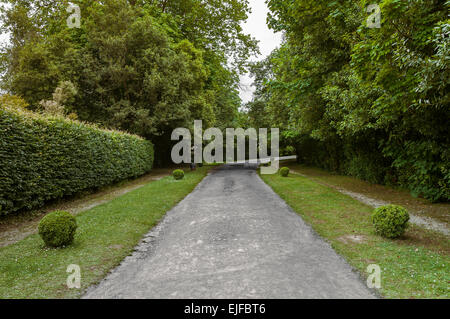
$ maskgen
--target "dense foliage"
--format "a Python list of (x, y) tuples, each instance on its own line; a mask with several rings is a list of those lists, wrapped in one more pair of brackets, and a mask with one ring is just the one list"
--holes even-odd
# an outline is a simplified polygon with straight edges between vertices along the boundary
[(384, 237), (389, 238), (397, 238), (404, 234), (405, 231), (408, 226), (409, 216), (408, 212), (403, 207), (394, 205), (387, 205), (375, 209), (372, 215), (372, 222), (375, 228), (376, 233)]
[(14, 212), (24, 208), (28, 209), (38, 207), (46, 201), (77, 193), (83, 190), (99, 187), (122, 180), (139, 176), (151, 170), (153, 162), (153, 146), (150, 142), (136, 136), (114, 131), (101, 130), (93, 126), (59, 117), (48, 117), (17, 109), (13, 109), (4, 105), (0, 105), (0, 215)]
[[(326, 0), (267, 0), (270, 10), (268, 21), (273, 30), (285, 32), (284, 44), (264, 61), (254, 64), (253, 69), (257, 90), (254, 100), (247, 105), (251, 125), (264, 127), (268, 124), (282, 128), (282, 145), (294, 145), (300, 161), (377, 183), (399, 185), (408, 189), (415, 195), (434, 201), (450, 199), (450, 176), (449, 47), (450, 24), (448, 17), (449, 1), (429, 0), (330, 1)], [(378, 3), (381, 10), (381, 28), (368, 28), (366, 8), (371, 3)]]
[(56, 211), (46, 215), (40, 222), (38, 227), (38, 231), (40, 236), (44, 242), (48, 247), (60, 247), (69, 245), (73, 242), (77, 226), (76, 220), (74, 216), (67, 212), (61, 211)]
[[(249, 10), (247, 1), (229, 0), (156, 0), (152, 1), (136, 0), (75, 0), (70, 2), (79, 5), (81, 12), (81, 28), (69, 28), (66, 21), (70, 14), (66, 12), (69, 1), (41, 0), (7, 0), (10, 6), (3, 9), (2, 21), (4, 29), (11, 32), (11, 44), (2, 50), (3, 88), (12, 94), (21, 96), (29, 103), (31, 109), (39, 109), (42, 100), (49, 100), (59, 84), (69, 82), (73, 84), (77, 92), (71, 102), (65, 105), (65, 113), (75, 114), (79, 119), (141, 135), (155, 143), (159, 164), (168, 159), (171, 147), (170, 134), (175, 127), (192, 127), (194, 119), (202, 119), (205, 127), (233, 127), (240, 103), (238, 92), (238, 73), (244, 69), (247, 57), (257, 51), (256, 42), (242, 32), (240, 25), (246, 18)], [(232, 66), (228, 68), (228, 59)]]
[[(283, 45), (264, 60), (251, 67), (257, 89), (254, 100), (248, 104), (246, 114), (239, 113), (238, 74), (245, 69), (247, 58), (257, 51), (256, 42), (243, 32), (241, 26), (249, 11), (248, 0), (105, 0), (73, 0), (81, 9), (81, 27), (71, 29), (66, 25), (68, 0), (7, 0), (1, 18), (3, 31), (11, 31), (10, 44), (1, 51), (2, 90), (24, 98), (30, 109), (60, 114), (141, 135), (156, 144), (158, 165), (168, 161), (172, 144), (170, 134), (175, 127), (192, 127), (194, 119), (203, 119), (204, 128), (215, 126), (221, 128), (241, 126), (282, 128), (281, 155), (289, 155), (294, 147), (300, 161), (374, 182), (396, 185), (409, 189), (414, 195), (437, 201), (450, 200), (449, 67), (449, 0), (380, 0), (376, 1), (312, 0), (266, 0), (270, 10), (268, 23), (271, 28), (285, 34)], [(378, 3), (381, 10), (381, 28), (368, 28), (368, 4)]]

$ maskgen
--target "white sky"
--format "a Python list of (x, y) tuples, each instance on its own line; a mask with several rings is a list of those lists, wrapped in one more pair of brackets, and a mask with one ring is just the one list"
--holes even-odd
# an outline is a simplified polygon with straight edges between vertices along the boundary
[(9, 39), (9, 34), (5, 33), (4, 34), (0, 34), (0, 44), (7, 43)]
[[(260, 47), (261, 55), (256, 58), (251, 59), (251, 61), (258, 61), (263, 59), (271, 53), (276, 48), (280, 46), (282, 39), (282, 33), (275, 33), (267, 27), (266, 21), (268, 10), (265, 0), (249, 0), (250, 6), (252, 10), (247, 21), (243, 26), (244, 32), (250, 35), (260, 41), (259, 45)], [(240, 96), (244, 104), (245, 102), (251, 101), (255, 88), (251, 85), (253, 81), (247, 74), (241, 77), (240, 90)]]
[(0, 44), (2, 44), (7, 43), (9, 38), (9, 34), (0, 34)]
[[(9, 38), (9, 34), (0, 34), (0, 44), (4, 44), (4, 43), (8, 42)], [(0, 8), (9, 8), (10, 6), (10, 4), (8, 3), (4, 4), (6, 3), (0, 3)], [(0, 26), (2, 26), (1, 24)]]

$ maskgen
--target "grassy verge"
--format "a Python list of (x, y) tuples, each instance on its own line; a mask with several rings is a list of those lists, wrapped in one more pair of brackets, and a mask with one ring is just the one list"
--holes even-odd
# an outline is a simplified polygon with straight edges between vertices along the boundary
[(32, 234), (36, 233), (39, 221), (47, 214), (56, 210), (63, 210), (75, 215), (81, 212), (110, 201), (140, 187), (145, 185), (154, 180), (160, 179), (171, 174), (174, 168), (157, 168), (140, 177), (131, 180), (127, 180), (93, 190), (88, 190), (51, 202), (40, 208), (26, 211), (21, 211), (14, 214), (0, 216), (0, 248), (17, 242)]
[(293, 170), (308, 177), (309, 178), (329, 186), (341, 188), (354, 192), (379, 200), (383, 200), (390, 203), (401, 205), (419, 216), (430, 217), (444, 223), (448, 226), (450, 222), (450, 203), (432, 203), (422, 198), (416, 198), (411, 195), (409, 191), (398, 188), (383, 185), (373, 184), (354, 177), (340, 175), (321, 169), (315, 167), (311, 167), (295, 163), (287, 163), (286, 165)]
[(315, 231), (328, 241), (336, 251), (344, 257), (352, 266), (360, 271), (363, 276), (367, 278), (366, 267), (371, 264), (378, 264), (381, 269), (382, 288), (380, 290), (381, 295), (390, 298), (450, 298), (450, 274), (449, 239), (440, 233), (426, 230), (416, 226), (411, 226), (402, 238), (395, 240), (384, 239), (374, 233), (370, 220), (371, 208), (329, 187), (324, 186), (304, 177), (292, 174), (285, 178), (276, 175), (261, 175), (261, 178), (313, 227)]
[[(104, 204), (77, 215), (78, 230), (73, 245), (62, 249), (46, 249), (38, 234), (32, 235), (17, 243), (0, 249), (0, 298), (78, 298), (86, 288), (104, 278), (108, 271), (118, 265), (133, 249), (142, 237), (146, 233), (162, 218), (164, 214), (191, 192), (207, 173), (210, 167), (204, 167), (192, 172), (188, 172), (183, 180), (177, 182), (170, 176), (151, 183)], [(66, 285), (67, 276), (66, 269), (69, 264), (78, 264), (81, 269), (81, 289), (68, 289)]]

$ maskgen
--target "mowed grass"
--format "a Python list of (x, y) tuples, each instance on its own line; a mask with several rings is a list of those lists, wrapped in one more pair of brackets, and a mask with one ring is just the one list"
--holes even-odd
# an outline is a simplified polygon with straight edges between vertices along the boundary
[[(370, 216), (373, 209), (331, 188), (321, 185), (302, 176), (290, 174), (288, 178), (276, 175), (261, 175), (262, 179), (292, 207), (323, 238), (327, 240), (335, 250), (347, 260), (366, 279), (369, 274), (365, 272), (369, 264), (378, 264), (381, 269), (381, 283), (382, 287), (379, 291), (382, 296), (389, 298), (450, 298), (450, 272), (449, 239), (444, 235), (412, 225), (401, 239), (392, 240), (383, 238), (375, 234), (370, 220)], [(352, 236), (358, 236), (359, 242), (354, 241)]]
[[(131, 253), (140, 240), (164, 215), (168, 211), (190, 193), (208, 172), (209, 167), (202, 167), (193, 172), (187, 172), (183, 180), (177, 181), (171, 176), (166, 177), (158, 181), (151, 182), (145, 186), (115, 199), (107, 203), (81, 213), (76, 216), (78, 227), (73, 245), (58, 249), (50, 249), (45, 247), (39, 235), (32, 235), (17, 243), (0, 249), (0, 298), (74, 298), (79, 297), (87, 287), (100, 281), (113, 268), (119, 264), (125, 257)], [(66, 284), (67, 277), (71, 274), (65, 272), (70, 264), (80, 265), (81, 271), (81, 289), (69, 289)]]
[(293, 170), (313, 180), (328, 186), (341, 188), (364, 195), (368, 197), (403, 206), (412, 211), (418, 216), (429, 217), (433, 218), (445, 224), (449, 227), (450, 223), (450, 203), (432, 203), (423, 198), (419, 198), (413, 197), (409, 191), (396, 187), (375, 184), (350, 176), (346, 176), (331, 172), (315, 167), (298, 164), (294, 162), (284, 164)]

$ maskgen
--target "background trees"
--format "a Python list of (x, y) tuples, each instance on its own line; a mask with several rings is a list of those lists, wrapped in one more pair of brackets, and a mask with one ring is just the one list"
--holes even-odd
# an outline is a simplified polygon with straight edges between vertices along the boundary
[[(144, 1), (108, 0), (100, 2), (92, 0), (71, 1), (81, 6), (81, 28), (69, 29), (66, 22), (68, 1), (53, 1), (9, 0), (10, 7), (3, 9), (2, 16), (3, 27), (11, 32), (11, 44), (2, 50), (2, 87), (11, 93), (22, 96), (32, 109), (39, 109), (41, 101), (50, 99), (58, 84), (62, 82), (72, 82), (77, 92), (72, 103), (65, 103), (66, 113), (75, 113), (79, 119), (135, 133), (152, 140), (157, 151), (156, 160), (159, 164), (167, 160), (171, 147), (170, 134), (175, 127), (192, 127), (194, 119), (202, 119), (205, 126), (229, 127), (235, 122), (240, 102), (237, 91), (238, 73), (244, 69), (247, 57), (257, 50), (256, 42), (242, 32), (240, 24), (247, 16), (248, 6), (246, 1), (203, 1), (199, 0), (169, 1)], [(230, 68), (227, 63), (229, 59), (233, 62)]]
[(167, 161), (171, 145), (170, 134), (175, 127), (191, 127), (194, 119), (203, 119), (204, 126), (231, 127), (238, 125), (258, 127), (280, 127), (282, 131), (281, 142), (283, 147), (294, 146), (301, 161), (375, 182), (399, 185), (431, 200), (446, 200), (450, 199), (449, 68), (449, 1), (435, 0), (379, 0), (382, 21), (379, 29), (366, 28), (366, 6), (374, 1), (314, 0), (266, 0), (271, 12), (267, 20), (270, 27), (285, 34), (284, 44), (266, 59), (251, 66), (257, 88), (254, 100), (246, 106), (248, 113), (239, 113), (238, 74), (246, 68), (248, 56), (257, 51), (256, 42), (243, 32), (240, 25), (249, 10), (247, 1), (231, 0), (73, 0), (81, 7), (82, 19), (81, 29), (69, 29), (66, 25), (68, 1), (32, 0), (8, 0), (9, 6), (2, 10), (2, 28), (11, 31), (11, 44), (1, 51), (2, 89), (23, 97), (31, 109), (39, 109), (44, 101), (49, 101), (59, 84), (73, 85), (76, 95), (64, 103), (64, 113), (76, 115), (79, 119), (139, 134), (155, 142), (157, 164)]
[[(259, 114), (269, 114), (271, 123), (284, 128), (283, 136), (295, 144), (301, 161), (359, 177), (373, 182), (398, 184), (408, 188), (416, 195), (420, 195), (432, 200), (448, 200), (450, 196), (450, 135), (448, 130), (449, 120), (449, 21), (447, 17), (449, 2), (433, 0), (404, 1), (388, 0), (378, 1), (382, 15), (381, 29), (370, 29), (366, 27), (368, 1), (282, 0), (269, 0), (268, 4), (271, 11), (268, 22), (273, 29), (286, 32), (283, 47), (273, 53), (265, 63), (271, 64), (271, 73), (263, 80), (257, 78), (258, 91), (265, 93), (257, 96), (250, 108), (250, 114), (258, 104)], [(263, 73), (264, 67), (263, 63), (255, 67)]]

